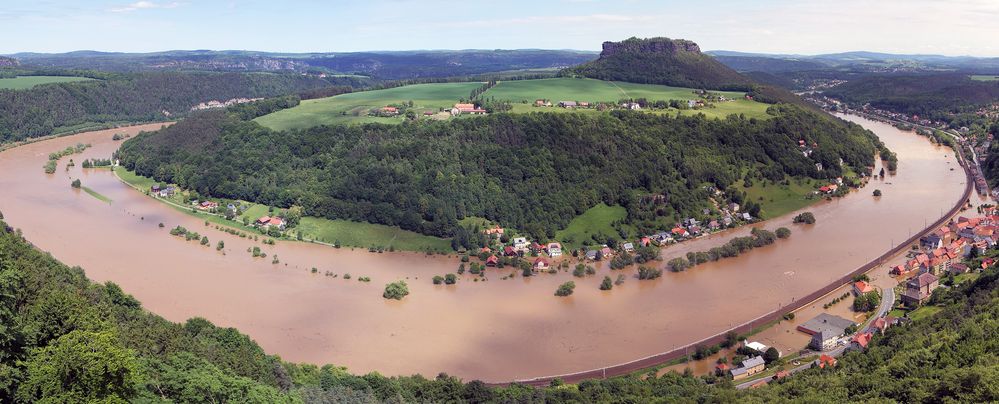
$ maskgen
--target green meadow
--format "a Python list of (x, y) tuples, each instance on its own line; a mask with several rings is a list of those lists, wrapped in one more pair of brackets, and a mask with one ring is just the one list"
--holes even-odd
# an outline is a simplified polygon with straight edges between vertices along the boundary
[(18, 90), (29, 89), (35, 86), (44, 84), (87, 81), (94, 80), (86, 77), (56, 76), (19, 76), (14, 78), (4, 78), (0, 79), (0, 89), (9, 89)]
[[(693, 89), (660, 85), (628, 83), (576, 78), (554, 78), (548, 79), (509, 81), (501, 82), (483, 94), (481, 97), (512, 102), (514, 113), (539, 112), (567, 112), (571, 110), (557, 107), (558, 101), (577, 101), (594, 103), (603, 102), (617, 103), (618, 100), (644, 98), (651, 101), (658, 100), (693, 100), (698, 98)], [(712, 91), (735, 101), (719, 102), (701, 109), (679, 110), (673, 109), (654, 111), (654, 113), (667, 113), (689, 115), (701, 113), (710, 118), (723, 118), (732, 114), (744, 114), (748, 117), (765, 118), (770, 116), (766, 114), (767, 104), (746, 100), (742, 92), (724, 92)], [(556, 106), (551, 108), (533, 106), (536, 99), (545, 99), (550, 101)], [(577, 109), (576, 111), (589, 112), (593, 110)]]
[(739, 187), (746, 192), (747, 199), (759, 203), (761, 207), (761, 215), (763, 219), (772, 219), (808, 206), (820, 200), (820, 198), (811, 196), (820, 182), (809, 178), (797, 179), (792, 178), (789, 185), (775, 184), (769, 181), (765, 186), (760, 182), (755, 183), (752, 187)]
[(409, 251), (452, 251), (450, 240), (420, 234), (395, 227), (369, 223), (311, 217), (303, 217), (296, 229), (302, 233), (304, 239), (315, 240), (331, 244), (339, 242), (341, 246), (369, 248), (371, 247)]
[(971, 75), (970, 77), (972, 80), (979, 81), (999, 81), (999, 75)]
[(332, 97), (304, 101), (298, 106), (263, 116), (254, 120), (261, 124), (275, 130), (303, 128), (327, 124), (380, 122), (385, 123), (402, 123), (403, 117), (376, 117), (368, 116), (369, 110), (393, 104), (400, 104), (412, 101), (414, 110), (418, 113), (426, 111), (437, 111), (443, 108), (450, 108), (461, 99), (467, 99), (473, 90), (481, 86), (479, 82), (465, 82), (463, 83), (443, 83), (419, 84), (380, 90), (364, 91), (339, 95)]
[(555, 236), (555, 239), (564, 243), (566, 247), (575, 249), (583, 245), (583, 241), (592, 240), (591, 236), (595, 234), (601, 234), (615, 238), (620, 238), (612, 223), (616, 221), (625, 219), (627, 215), (626, 209), (621, 206), (611, 206), (601, 203), (589, 209), (582, 214), (574, 218), (565, 229), (558, 231)]
[[(467, 99), (472, 91), (483, 84), (478, 82), (418, 84), (381, 90), (362, 91), (325, 98), (304, 101), (298, 106), (256, 118), (256, 122), (275, 130), (297, 129), (329, 124), (348, 123), (402, 123), (403, 117), (378, 117), (368, 115), (371, 110), (393, 104), (413, 103), (413, 110), (422, 116), (422, 112), (435, 112), (448, 109), (461, 99)], [(480, 97), (511, 102), (513, 113), (548, 112), (569, 112), (598, 113), (593, 109), (538, 108), (533, 104), (536, 99), (547, 99), (556, 104), (559, 100), (615, 103), (621, 99), (642, 98), (650, 100), (689, 100), (698, 98), (693, 89), (658, 85), (606, 81), (591, 79), (563, 78), (501, 81)], [(735, 101), (718, 102), (700, 109), (680, 110), (672, 109), (652, 111), (653, 113), (690, 115), (703, 114), (710, 118), (723, 118), (732, 114), (744, 114), (748, 117), (767, 118), (766, 110), (769, 105), (744, 99), (744, 92), (715, 92)]]

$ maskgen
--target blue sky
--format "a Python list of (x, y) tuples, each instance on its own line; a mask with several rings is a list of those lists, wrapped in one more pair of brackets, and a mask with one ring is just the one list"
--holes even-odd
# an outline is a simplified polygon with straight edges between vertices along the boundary
[(0, 11), (0, 53), (88, 50), (139, 52), (179, 49), (239, 49), (292, 52), (433, 49), (510, 49), (529, 48), (598, 50), (602, 41), (635, 37), (664, 36), (695, 40), (705, 50), (721, 49), (754, 52), (814, 54), (855, 50), (956, 55), (999, 56), (999, 0), (713, 0), (530, 0), (490, 1), (386, 0), (344, 1), (216, 0), (3, 0)]

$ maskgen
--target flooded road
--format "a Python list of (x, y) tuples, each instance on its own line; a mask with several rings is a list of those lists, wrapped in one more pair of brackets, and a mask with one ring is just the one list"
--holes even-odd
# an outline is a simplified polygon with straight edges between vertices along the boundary
[[(514, 269), (490, 270), (486, 281), (474, 282), (468, 273), (454, 286), (434, 286), (431, 277), (456, 271), (458, 258), (410, 253), (378, 253), (291, 242), (269, 246), (228, 235), (124, 185), (109, 170), (83, 170), (79, 164), (86, 158), (107, 158), (119, 145), (111, 135), (157, 129), (160, 124), (88, 133), (34, 143), (0, 153), (0, 209), (11, 226), (22, 229), (27, 239), (65, 263), (83, 267), (91, 280), (116, 282), (151, 311), (177, 322), (199, 315), (221, 326), (233, 326), (255, 339), (265, 350), (290, 361), (343, 365), (356, 374), (377, 371), (386, 375), (422, 374), (430, 378), (442, 371), (469, 380), (504, 381), (580, 371), (616, 364), (668, 350), (718, 333), (807, 295), (880, 255), (951, 208), (963, 192), (965, 178), (951, 150), (933, 145), (925, 138), (859, 117), (846, 117), (875, 131), (899, 157), (899, 174), (876, 180), (846, 197), (808, 207), (818, 219), (814, 226), (790, 225), (792, 214), (764, 223), (769, 230), (784, 225), (793, 231), (791, 238), (731, 259), (701, 265), (681, 274), (668, 273), (654, 281), (637, 281), (634, 269), (611, 271), (603, 265), (596, 276), (579, 279), (566, 273), (500, 280)], [(750, 231), (745, 227), (665, 249), (663, 262), (689, 250), (704, 250)], [(62, 158), (55, 174), (47, 175), (41, 169), (50, 153), (80, 142), (94, 145), (82, 153)], [(411, 294), (402, 301), (387, 301), (380, 297), (385, 283), (407, 279)], [(209, 237), (209, 248), (168, 235), (167, 230), (179, 224)], [(626, 274), (626, 282), (610, 291), (597, 290), (604, 275)], [(70, 187), (73, 178), (114, 201), (109, 204)], [(552, 296), (558, 285), (570, 279), (578, 284), (574, 295), (565, 299)], [(282, 262), (251, 257), (245, 250), (256, 245)], [(226, 242), (224, 254), (214, 250), (218, 239)], [(880, 199), (870, 196), (874, 188), (884, 191)], [(64, 171), (70, 157), (77, 165)], [(370, 277), (370, 284), (356, 280), (360, 276)], [(323, 275), (327, 270), (340, 275), (334, 278)]]

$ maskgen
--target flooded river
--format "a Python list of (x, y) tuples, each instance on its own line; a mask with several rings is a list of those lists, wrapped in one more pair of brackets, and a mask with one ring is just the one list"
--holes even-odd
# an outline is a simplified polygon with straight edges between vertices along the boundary
[[(290, 361), (344, 365), (357, 374), (376, 370), (387, 375), (422, 374), (431, 378), (442, 371), (468, 379), (502, 381), (574, 372), (611, 365), (665, 351), (710, 336), (805, 296), (871, 260), (950, 209), (963, 192), (965, 178), (950, 149), (934, 146), (926, 139), (877, 122), (848, 117), (875, 131), (899, 157), (899, 174), (874, 181), (847, 197), (810, 206), (819, 222), (811, 226), (790, 225), (790, 215), (769, 221), (764, 227), (788, 226), (793, 232), (791, 238), (732, 259), (702, 265), (681, 274), (668, 273), (655, 281), (638, 281), (632, 269), (613, 272), (602, 266), (597, 275), (578, 280), (567, 273), (500, 280), (514, 270), (491, 270), (487, 281), (474, 282), (468, 275), (452, 286), (434, 286), (431, 277), (456, 271), (458, 258), (410, 253), (378, 253), (291, 242), (267, 246), (220, 232), (119, 182), (109, 170), (84, 170), (79, 166), (84, 158), (108, 158), (120, 143), (112, 141), (112, 134), (157, 129), (158, 125), (87, 133), (35, 143), (0, 153), (0, 209), (11, 226), (22, 229), (28, 240), (67, 264), (82, 266), (93, 281), (115, 281), (152, 311), (177, 322), (199, 315), (221, 326), (236, 327), (256, 340), (267, 351)], [(704, 250), (750, 230), (746, 227), (665, 249), (665, 260), (689, 250)], [(49, 153), (80, 142), (94, 145), (81, 154), (62, 158), (55, 175), (42, 172)], [(388, 301), (380, 297), (385, 283), (406, 279), (412, 293), (402, 301)], [(210, 248), (170, 236), (167, 231), (178, 224), (210, 237)], [(597, 290), (603, 275), (625, 274), (629, 279), (609, 292)], [(565, 299), (552, 296), (557, 285), (570, 279), (578, 284), (574, 295)], [(114, 201), (108, 204), (69, 186), (73, 178)], [(255, 245), (280, 258), (281, 264), (249, 256), (247, 248)], [(225, 254), (214, 251), (217, 240), (225, 240)], [(870, 196), (875, 187), (884, 191), (881, 199)], [(77, 167), (63, 169), (71, 157)], [(328, 270), (341, 275), (335, 278), (322, 275)], [(371, 283), (358, 282), (360, 276), (370, 277)]]

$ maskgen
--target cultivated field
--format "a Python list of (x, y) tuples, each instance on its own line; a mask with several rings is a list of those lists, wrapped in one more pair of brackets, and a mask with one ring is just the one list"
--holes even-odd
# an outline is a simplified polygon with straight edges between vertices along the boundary
[(999, 75), (973, 75), (969, 77), (973, 80), (980, 81), (999, 81)]
[(425, 111), (437, 111), (441, 108), (450, 108), (460, 99), (469, 97), (472, 90), (481, 86), (477, 81), (464, 83), (444, 83), (420, 84), (381, 90), (357, 92), (319, 99), (303, 101), (299, 106), (256, 118), (258, 123), (276, 130), (303, 128), (327, 124), (346, 123), (367, 123), (371, 122), (394, 123), (402, 122), (403, 117), (376, 117), (368, 116), (368, 112), (372, 109), (386, 106), (390, 104), (400, 104), (413, 101), (415, 111), (421, 114)]
[[(507, 101), (514, 104), (513, 112), (517, 113), (551, 111), (566, 111), (559, 108), (537, 108), (532, 106), (536, 99), (546, 99), (556, 104), (560, 101), (583, 101), (592, 103), (605, 102), (616, 103), (618, 100), (644, 98), (651, 101), (662, 100), (692, 100), (698, 98), (693, 89), (658, 85), (606, 81), (591, 79), (562, 78), (500, 82), (482, 96)], [(691, 114), (702, 113), (711, 118), (722, 118), (731, 114), (744, 114), (748, 117), (767, 118), (766, 109), (768, 105), (744, 99), (744, 92), (723, 92), (711, 91), (736, 101), (717, 102), (711, 107), (693, 110), (680, 110), (680, 114)], [(660, 112), (671, 112), (675, 114), (678, 110), (674, 109)]]
[(13, 78), (4, 78), (0, 79), (0, 89), (9, 89), (18, 90), (29, 89), (37, 85), (55, 83), (73, 82), (88, 81), (93, 79), (82, 77), (53, 76), (20, 76)]
[[(412, 85), (382, 90), (364, 91), (320, 99), (303, 101), (299, 106), (256, 118), (257, 122), (272, 129), (279, 130), (303, 128), (327, 124), (348, 123), (401, 123), (404, 117), (383, 117), (369, 116), (370, 110), (393, 104), (413, 103), (413, 110), (420, 116), (427, 111), (436, 112), (443, 108), (448, 109), (461, 99), (467, 99), (472, 91), (483, 84), (476, 82), (466, 83), (437, 83)], [(593, 109), (540, 108), (532, 106), (535, 99), (546, 99), (556, 103), (560, 100), (617, 103), (620, 99), (643, 98), (651, 101), (662, 100), (689, 100), (698, 98), (693, 89), (656, 85), (604, 81), (592, 79), (553, 78), (549, 79), (502, 81), (481, 96), (485, 98), (507, 101), (513, 105), (512, 113), (547, 112), (573, 112), (598, 113)], [(766, 109), (768, 105), (744, 99), (744, 92), (714, 92), (736, 101), (717, 102), (710, 107), (693, 110), (658, 110), (653, 112), (691, 115), (701, 113), (710, 118), (723, 118), (731, 114), (744, 114), (748, 117), (767, 118)]]

